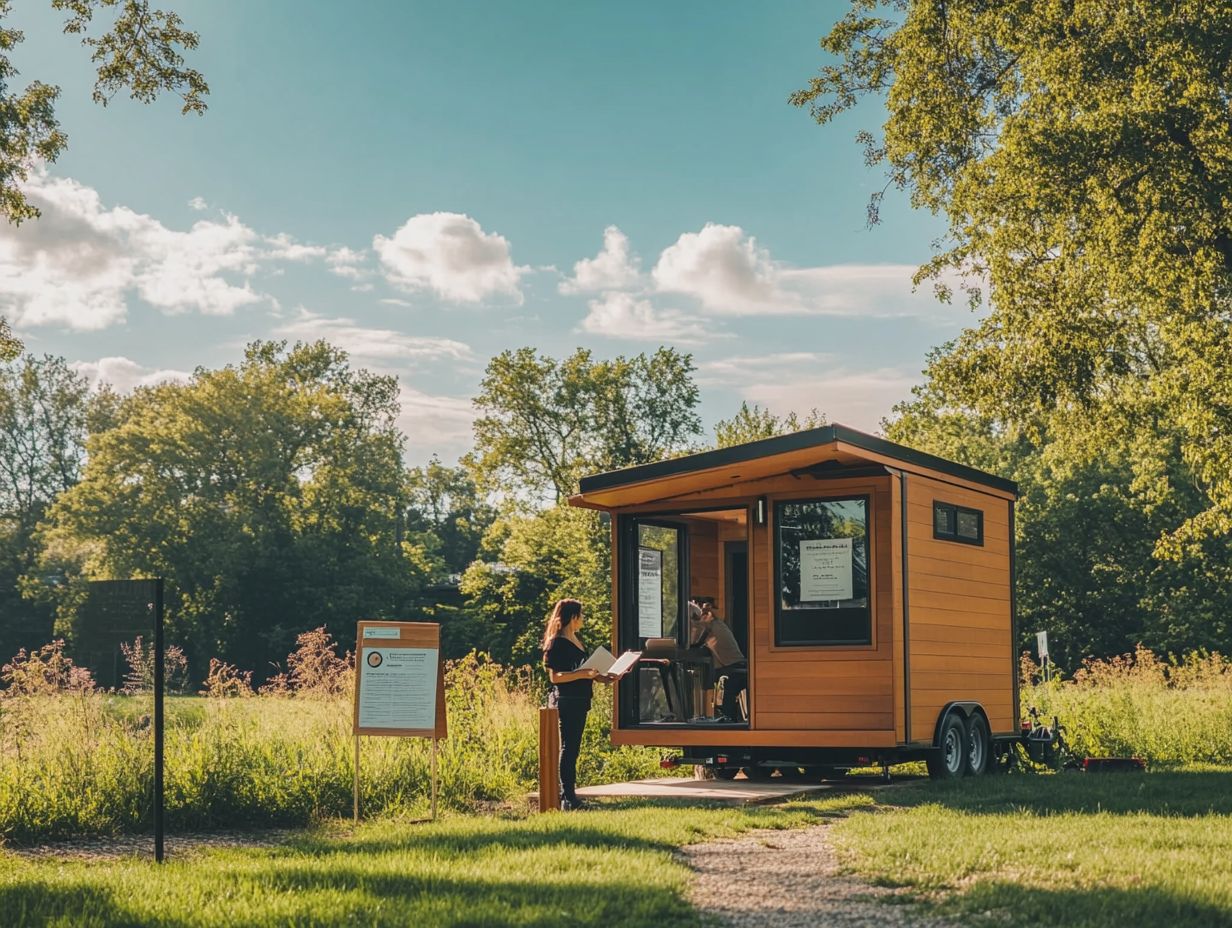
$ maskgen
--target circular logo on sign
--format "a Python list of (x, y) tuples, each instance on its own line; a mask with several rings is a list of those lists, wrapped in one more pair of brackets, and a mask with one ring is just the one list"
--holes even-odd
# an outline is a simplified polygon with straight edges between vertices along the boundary
[(383, 660), (382, 654), (378, 651), (372, 651), (367, 658), (367, 662), (369, 666), (374, 668), (378, 667), (382, 664)]

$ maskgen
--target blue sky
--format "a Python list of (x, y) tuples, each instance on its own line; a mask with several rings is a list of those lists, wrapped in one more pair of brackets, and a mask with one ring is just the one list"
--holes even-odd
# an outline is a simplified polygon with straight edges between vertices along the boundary
[(707, 426), (750, 399), (781, 413), (817, 407), (836, 421), (871, 430), (918, 379), (928, 348), (955, 336), (971, 320), (965, 308), (940, 306), (927, 291), (912, 295), (909, 277), (944, 226), (892, 196), (877, 227), (865, 227), (866, 202), (883, 177), (864, 166), (854, 133), (882, 119), (874, 102), (824, 129), (785, 101), (823, 62), (816, 41), (843, 12), (840, 3), (417, 3), (193, 2), (174, 4), (202, 41), (191, 59), (212, 87), (205, 117), (181, 117), (172, 99), (145, 107), (120, 98), (104, 109), (91, 103), (89, 58), (45, 3), (24, 5), (12, 18), (28, 37), (15, 58), (24, 78), (58, 83), (69, 151), (29, 186), (44, 219), (0, 230), (0, 307), (32, 351), (62, 354), (87, 374), (125, 387), (236, 360), (248, 339), (327, 337), (351, 351), (355, 362), (401, 378), (409, 460), (452, 459), (469, 447), (469, 402), (489, 356), (527, 344), (559, 357), (582, 345), (605, 357), (674, 345), (695, 355)]

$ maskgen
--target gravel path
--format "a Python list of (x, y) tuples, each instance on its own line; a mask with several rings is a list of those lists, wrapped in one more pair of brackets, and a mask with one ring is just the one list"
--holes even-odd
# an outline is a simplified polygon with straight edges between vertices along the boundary
[(827, 836), (829, 826), (824, 824), (800, 829), (756, 831), (734, 839), (690, 846), (681, 850), (687, 864), (695, 870), (696, 878), (690, 892), (691, 902), (720, 925), (744, 928), (772, 925), (778, 928), (942, 928), (955, 923), (917, 914), (902, 905), (891, 904), (896, 890), (874, 886), (839, 872), (838, 863)]

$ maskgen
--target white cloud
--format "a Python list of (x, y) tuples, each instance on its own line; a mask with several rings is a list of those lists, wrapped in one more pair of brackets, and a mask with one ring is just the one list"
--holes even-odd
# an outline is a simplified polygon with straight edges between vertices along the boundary
[(191, 376), (188, 372), (170, 369), (156, 369), (144, 366), (125, 357), (107, 357), (91, 362), (82, 361), (72, 363), (70, 366), (89, 381), (91, 389), (96, 389), (103, 384), (108, 384), (121, 393), (126, 393), (138, 387), (147, 386), (168, 382), (181, 382), (189, 380)]
[(937, 301), (929, 286), (913, 293), (912, 278), (917, 269), (914, 265), (838, 265), (797, 267), (776, 260), (739, 226), (706, 224), (700, 232), (683, 234), (662, 252), (651, 274), (658, 292), (682, 294), (695, 298), (707, 312), (717, 315), (811, 315), (897, 317), (952, 317), (957, 310)]
[(737, 357), (702, 363), (699, 367), (699, 383), (721, 383), (736, 390), (741, 398), (774, 410), (803, 412), (815, 408), (825, 414), (829, 420), (870, 432), (877, 431), (882, 418), (889, 415), (893, 404), (910, 398), (911, 388), (922, 381), (922, 375), (916, 370), (888, 367), (877, 367), (861, 370), (837, 364), (830, 355), (802, 352), (772, 354), (754, 357)]
[(698, 317), (675, 309), (658, 309), (648, 300), (638, 298), (631, 294), (618, 292), (609, 292), (594, 300), (589, 301), (589, 312), (581, 324), (582, 331), (606, 337), (678, 343), (685, 344), (702, 342), (731, 335), (715, 331), (713, 325)]
[(190, 208), (196, 211), (206, 211), (209, 207), (208, 203), (202, 196), (196, 196), (189, 200), (188, 204)]
[(365, 327), (348, 318), (330, 318), (301, 309), (295, 319), (274, 329), (273, 333), (276, 337), (302, 341), (324, 340), (347, 351), (354, 360), (382, 370), (400, 370), (432, 362), (458, 362), (474, 360), (471, 348), (462, 342), (445, 338), (414, 336), (388, 329)]
[(520, 279), (530, 268), (514, 266), (508, 240), (498, 234), (485, 232), (476, 220), (462, 214), (438, 212), (412, 216), (389, 238), (376, 235), (373, 244), (389, 284), (410, 292), (429, 290), (445, 300), (458, 303), (479, 302), (494, 296), (508, 296), (521, 303)]
[(613, 225), (605, 228), (602, 248), (595, 258), (578, 260), (574, 266), (574, 276), (560, 282), (559, 291), (563, 294), (587, 293), (603, 291), (613, 291), (633, 289), (641, 283), (641, 275), (636, 256), (631, 255), (628, 237), (617, 227)]
[(406, 457), (410, 462), (419, 464), (426, 463), (432, 454), (438, 454), (442, 460), (452, 460), (467, 452), (472, 447), (472, 425), (474, 418), (474, 410), (468, 398), (428, 394), (403, 383), (400, 395), (402, 410), (397, 423), (407, 437)]
[(195, 311), (209, 315), (230, 315), (242, 306), (276, 301), (253, 288), (249, 279), (274, 263), (323, 259), (326, 249), (300, 243), (284, 235), (262, 236), (231, 215), (196, 221), (188, 231), (172, 230), (153, 217), (120, 206), (105, 208), (97, 191), (75, 181), (39, 173), (23, 185), (28, 198), (43, 211), (41, 217), (18, 226), (0, 225), (0, 310), (19, 327), (54, 325), (85, 331), (101, 329), (125, 320), (129, 300), (135, 296), (168, 313)]
[(367, 260), (366, 253), (343, 246), (331, 250), (326, 257), (326, 263), (332, 273), (338, 276), (353, 280), (359, 280), (368, 276), (371, 272), (363, 266)]

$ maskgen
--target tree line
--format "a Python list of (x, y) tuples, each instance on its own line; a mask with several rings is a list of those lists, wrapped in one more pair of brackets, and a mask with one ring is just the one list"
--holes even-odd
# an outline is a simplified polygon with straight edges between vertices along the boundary
[[(821, 412), (780, 416), (748, 403), (704, 436), (691, 356), (669, 348), (629, 358), (600, 359), (583, 349), (559, 359), (523, 347), (491, 358), (475, 399), (475, 449), (455, 464), (404, 465), (408, 437), (399, 432), (396, 379), (353, 368), (344, 352), (329, 345), (254, 342), (237, 364), (196, 371), (189, 380), (140, 388), (125, 396), (94, 389), (61, 358), (22, 355), (0, 366), (0, 647), (7, 656), (60, 635), (73, 642), (87, 580), (157, 575), (167, 578), (170, 639), (183, 648), (197, 680), (215, 656), (265, 678), (304, 631), (323, 626), (349, 647), (357, 617), (439, 620), (452, 657), (477, 649), (514, 663), (533, 659), (547, 603), (565, 595), (586, 600), (595, 627), (609, 623), (609, 530), (597, 513), (566, 505), (582, 475), (825, 424)], [(972, 412), (948, 410), (929, 385), (882, 425), (888, 438), (1016, 479), (1022, 487), (1018, 524), (1019, 605), (1023, 647), (1036, 628), (1048, 628), (1063, 662), (1127, 651), (1139, 643), (1161, 651), (1232, 646), (1227, 614), (1232, 595), (1226, 550), (1202, 549), (1177, 558), (1161, 554), (1161, 540), (1208, 505), (1177, 456), (1145, 486), (1142, 471), (1161, 432), (1139, 430), (1117, 445), (1083, 423), (1035, 438)]]

